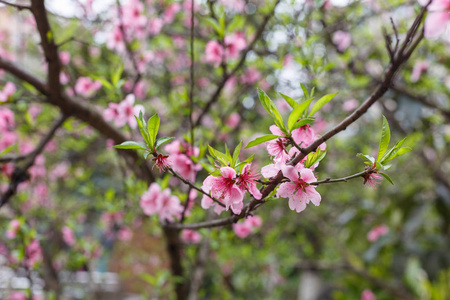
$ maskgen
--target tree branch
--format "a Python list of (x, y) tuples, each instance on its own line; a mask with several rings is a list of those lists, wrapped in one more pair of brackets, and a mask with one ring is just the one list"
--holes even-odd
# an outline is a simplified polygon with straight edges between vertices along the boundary
[(19, 10), (20, 11), (26, 9), (30, 10), (31, 8), (30, 6), (15, 4), (2, 0), (0, 0), (0, 3), (5, 4), (5, 5), (13, 7)]
[(36, 158), (39, 154), (41, 154), (48, 142), (52, 139), (58, 128), (62, 126), (67, 117), (66, 115), (61, 115), (59, 119), (57, 119), (48, 132), (40, 142), (34, 151), (29, 154), (26, 162), (23, 167), (20, 168), (16, 167), (11, 177), (10, 183), (8, 189), (1, 195), (0, 200), (0, 208), (7, 203), (9, 200), (16, 192), (18, 185), (28, 179), (28, 169), (33, 165)]

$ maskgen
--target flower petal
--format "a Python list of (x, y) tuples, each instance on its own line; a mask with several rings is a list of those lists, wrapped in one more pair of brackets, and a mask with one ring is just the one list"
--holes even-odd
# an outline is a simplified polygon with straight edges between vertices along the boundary
[(221, 167), (220, 170), (221, 174), (224, 178), (233, 179), (236, 177), (236, 172), (233, 168), (229, 167)]
[(299, 179), (299, 175), (298, 172), (293, 166), (289, 166), (283, 165), (282, 167), (281, 165), (281, 170), (284, 176), (292, 181), (296, 181)]
[(315, 176), (314, 175), (312, 170), (307, 168), (305, 168), (301, 170), (300, 169), (301, 179), (304, 181), (308, 183), (315, 182), (316, 180)]

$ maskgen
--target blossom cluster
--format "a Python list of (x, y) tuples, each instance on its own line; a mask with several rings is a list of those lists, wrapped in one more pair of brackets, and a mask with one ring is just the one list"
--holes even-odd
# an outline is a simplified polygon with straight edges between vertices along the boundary
[(245, 238), (255, 231), (258, 228), (262, 226), (262, 219), (258, 216), (249, 216), (242, 222), (241, 222), (233, 224), (233, 230), (237, 236), (241, 238)]
[[(321, 203), (321, 196), (316, 190), (316, 186), (310, 184), (316, 181), (313, 171), (318, 164), (309, 167), (311, 168), (305, 168), (303, 164), (307, 157), (294, 166), (285, 164), (293, 159), (293, 157), (299, 154), (299, 150), (295, 147), (287, 148), (290, 143), (288, 139), (282, 131), (277, 126), (272, 125), (269, 130), (275, 135), (280, 136), (280, 138), (267, 142), (266, 148), (268, 152), (273, 158), (273, 163), (266, 166), (261, 169), (261, 174), (266, 178), (271, 178), (275, 176), (281, 171), (284, 177), (290, 180), (281, 184), (277, 191), (277, 197), (289, 198), (289, 208), (299, 213), (305, 209), (307, 204), (311, 202), (317, 206)], [(291, 135), (294, 142), (303, 147), (309, 146), (318, 137), (311, 126), (307, 124), (292, 131)], [(323, 143), (318, 148), (324, 151), (327, 144)]]
[[(230, 167), (220, 167), (220, 176), (209, 175), (203, 182), (202, 188), (204, 192), (210, 194), (211, 198), (204, 194), (201, 203), (202, 208), (207, 209), (211, 207), (215, 207), (215, 212), (219, 214), (224, 210), (228, 210), (231, 208), (232, 212), (236, 214), (240, 214), (243, 207), (244, 196), (247, 191), (256, 199), (261, 199), (262, 195), (260, 191), (257, 189), (256, 182), (258, 176), (251, 169), (251, 163), (245, 165), (240, 173), (236, 173), (236, 170)], [(215, 198), (219, 203), (215, 202), (211, 197)]]
[(133, 129), (137, 129), (137, 122), (134, 115), (138, 115), (140, 111), (144, 112), (144, 107), (141, 105), (134, 105), (135, 101), (135, 97), (134, 94), (128, 94), (122, 102), (118, 103), (113, 102), (109, 103), (107, 108), (103, 111), (103, 116), (105, 120), (109, 122), (114, 120), (114, 124), (118, 127), (122, 127), (127, 124)]
[(176, 218), (180, 218), (183, 211), (183, 206), (182, 206), (178, 197), (171, 194), (171, 190), (168, 188), (162, 190), (158, 183), (152, 183), (149, 188), (141, 197), (140, 201), (140, 205), (146, 215), (151, 215), (158, 214), (161, 221), (166, 221), (173, 222)]

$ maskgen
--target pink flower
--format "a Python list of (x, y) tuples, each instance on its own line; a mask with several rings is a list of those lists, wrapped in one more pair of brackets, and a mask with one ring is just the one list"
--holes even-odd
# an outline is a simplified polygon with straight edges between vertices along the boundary
[(228, 9), (233, 10), (239, 13), (243, 13), (245, 9), (246, 4), (244, 0), (218, 0), (218, 4), (219, 3), (223, 5)]
[[(420, 78), (423, 72), (427, 71), (427, 70), (429, 67), (429, 62), (425, 61), (417, 61), (415, 65), (412, 72), (411, 77), (411, 81), (413, 82), (417, 82)], [(450, 12), (449, 13), (450, 15)]]
[(171, 195), (170, 189), (166, 189), (163, 191), (161, 191), (160, 186), (156, 183), (152, 183), (150, 186), (148, 191), (143, 194), (140, 201), (140, 205), (146, 215), (152, 215), (158, 213), (161, 220), (173, 222), (175, 217), (179, 217), (183, 210), (178, 197)]
[[(443, 34), (450, 23), (450, 0), (434, 0), (428, 8), (429, 12), (425, 21), (424, 26), (425, 31), (424, 33), (425, 37), (430, 38), (436, 38)], [(426, 0), (419, 0), (420, 5), (425, 5), (430, 1)]]
[(160, 33), (161, 30), (164, 24), (163, 20), (162, 20), (158, 18), (153, 18), (155, 19), (150, 20), (149, 25), (149, 32), (151, 35), (155, 35), (159, 33)]
[(60, 83), (63, 85), (65, 85), (69, 83), (70, 79), (68, 75), (66, 74), (68, 73), (62, 72), (61, 72), (59, 77), (60, 79)]
[(87, 77), (79, 77), (76, 83), (75, 88), (76, 93), (85, 97), (90, 97), (94, 95), (96, 91), (98, 91), (102, 86), (101, 82), (96, 80), (97, 81), (93, 81), (91, 78)]
[(124, 52), (126, 48), (121, 30), (119, 26), (114, 26), (114, 27), (111, 33), (108, 37), (107, 42), (107, 48), (113, 50), (115, 50), (119, 52)]
[(178, 217), (180, 217), (183, 210), (183, 206), (182, 206), (178, 197), (171, 195), (170, 191), (171, 190), (167, 188), (160, 194), (160, 198), (159, 200), (161, 204), (161, 207), (159, 213), (159, 218), (164, 221), (174, 222), (174, 217), (180, 218)]
[(126, 121), (124, 123), (124, 119), (119, 118), (120, 114), (119, 108), (119, 104), (117, 103), (109, 103), (107, 108), (103, 111), (103, 116), (106, 122), (114, 121), (116, 126), (119, 127), (121, 127), (125, 125)]
[(221, 176), (215, 177), (211, 175), (206, 178), (203, 182), (202, 189), (207, 193), (211, 193), (211, 196), (221, 201), (225, 204), (225, 209), (228, 210), (231, 206), (231, 210), (236, 214), (240, 214), (243, 206), (243, 202), (244, 194), (240, 188), (236, 184), (236, 171), (229, 167), (221, 167), (220, 170)]
[(248, 223), (244, 222), (242, 223), (237, 223), (233, 224), (233, 230), (237, 236), (241, 238), (245, 238), (251, 234), (252, 232), (252, 228)]
[(370, 173), (372, 174), (367, 174), (363, 176), (364, 180), (363, 184), (368, 184), (370, 187), (375, 188), (376, 188), (376, 185), (380, 184), (383, 178), (381, 175), (374, 173)]
[(262, 219), (258, 216), (248, 216), (246, 220), (252, 227), (257, 228), (261, 227), (262, 225)]
[(6, 300), (27, 300), (27, 299), (26, 295), (22, 292), (14, 292), (10, 294)]
[(7, 82), (0, 93), (0, 102), (6, 102), (10, 96), (11, 97), (16, 91), (16, 88), (14, 84), (11, 82)]
[(59, 53), (60, 60), (63, 65), (65, 65), (69, 64), (71, 56), (69, 52), (65, 51), (63, 51)]
[(180, 4), (176, 3), (174, 3), (170, 5), (169, 6), (164, 12), (163, 15), (163, 20), (165, 24), (167, 24), (172, 23), (174, 19), (176, 14), (180, 11), (181, 7)]
[(240, 114), (236, 112), (230, 114), (226, 120), (226, 125), (231, 128), (234, 129), (239, 123), (241, 119)]
[(15, 125), (14, 116), (14, 112), (7, 108), (2, 108), (0, 105), (0, 132), (6, 131), (12, 129)]
[(361, 300), (375, 300), (376, 298), (374, 294), (371, 290), (367, 289), (365, 289), (361, 294)]
[(169, 156), (160, 154), (158, 154), (157, 157), (152, 159), (155, 163), (154, 166), (155, 166), (159, 169), (160, 173), (161, 171), (165, 172), (169, 167), (170, 169), (170, 163)]
[(244, 238), (251, 234), (251, 233), (255, 231), (255, 229), (261, 227), (262, 223), (262, 219), (258, 216), (249, 216), (242, 222), (233, 224), (233, 229), (236, 235), (241, 238)]
[(188, 229), (184, 229), (181, 233), (181, 238), (183, 242), (188, 243), (196, 244), (200, 242), (201, 240), (201, 234), (193, 230)]
[(133, 235), (133, 231), (129, 228), (123, 228), (119, 230), (117, 234), (119, 240), (124, 241), (130, 241), (132, 239)]
[(350, 46), (351, 42), (351, 34), (347, 32), (341, 31), (339, 30), (334, 33), (332, 39), (333, 42), (336, 46), (339, 51), (344, 51)]
[(236, 33), (225, 36), (224, 40), (225, 48), (225, 54), (227, 59), (235, 59), (239, 58), (240, 51), (241, 51), (246, 48), (247, 44), (243, 33), (239, 32), (240, 33)]
[[(274, 156), (274, 159), (277, 160), (285, 162), (289, 159), (289, 155), (287, 150), (286, 148), (287, 144), (287, 140), (284, 138), (278, 138), (278, 139), (267, 142), (266, 146), (267, 152), (268, 150), (269, 155)], [(272, 133), (273, 134), (282, 137), (286, 136), (285, 135), (276, 125), (273, 125), (269, 128)]]
[(250, 67), (245, 72), (241, 77), (241, 83), (250, 85), (255, 83), (256, 82), (261, 79), (261, 74), (256, 68)]
[(20, 228), (20, 221), (17, 219), (13, 219), (9, 224), (8, 229), (6, 232), (6, 238), (11, 239), (15, 238)]
[(177, 154), (179, 155), (175, 155), (171, 156), (171, 160), (170, 162), (173, 170), (184, 178), (192, 182), (196, 181), (195, 180), (196, 172), (200, 170), (202, 168), (200, 164), (196, 164), (187, 156), (183, 154)]
[(135, 99), (135, 98), (134, 94), (130, 94), (126, 96), (126, 97), (119, 105), (117, 108), (119, 112), (119, 116), (120, 122), (125, 122), (122, 124), (128, 123), (128, 124), (132, 129), (136, 129), (137, 127), (137, 122), (135, 118), (135, 115), (139, 115), (140, 111), (144, 112), (145, 111), (143, 106), (141, 105), (134, 105)]
[(0, 152), (2, 151), (8, 147), (16, 143), (17, 139), (17, 135), (13, 132), (3, 132), (1, 136), (0, 134)]
[(316, 190), (316, 186), (310, 185), (310, 183), (317, 181), (312, 171), (312, 170), (305, 168), (300, 170), (300, 175), (297, 169), (291, 166), (283, 166), (282, 169), (283, 175), (290, 180), (290, 182), (282, 183), (279, 188), (277, 192), (277, 196), (287, 198), (289, 198), (289, 206), (291, 210), (295, 210), (299, 213), (305, 209), (307, 204), (311, 201), (314, 205), (318, 206), (321, 202), (321, 198), (320, 194)]
[(205, 61), (208, 62), (213, 63), (215, 67), (219, 66), (222, 61), (223, 56), (224, 52), (223, 46), (217, 41), (210, 41), (206, 44), (205, 53)]
[(378, 240), (380, 237), (385, 235), (389, 232), (389, 228), (385, 225), (378, 225), (380, 226), (375, 226), (372, 230), (368, 232), (367, 237), (367, 238), (370, 242), (374, 242)]
[(316, 137), (316, 135), (314, 131), (309, 124), (303, 126), (292, 131), (292, 137), (296, 143), (302, 147), (304, 147), (308, 146), (312, 143), (313, 143)]
[(253, 195), (255, 199), (259, 200), (262, 196), (261, 192), (258, 189), (256, 185), (256, 181), (259, 177), (251, 170), (251, 163), (245, 165), (241, 173), (238, 177), (237, 182), (236, 182), (241, 191), (245, 193), (245, 189), (246, 190), (250, 191), (248, 192)]
[(74, 245), (76, 240), (75, 241), (75, 236), (72, 230), (72, 229), (67, 226), (63, 226), (61, 230), (63, 239), (65, 243), (69, 246), (73, 246)]
[(39, 242), (35, 239), (27, 246), (25, 251), (27, 256), (27, 267), (32, 268), (38, 263), (42, 260), (42, 251)]
[(141, 196), (140, 205), (146, 215), (152, 215), (158, 212), (161, 208), (161, 201), (160, 203), (159, 198), (161, 191), (160, 186), (156, 183), (152, 183), (147, 191)]

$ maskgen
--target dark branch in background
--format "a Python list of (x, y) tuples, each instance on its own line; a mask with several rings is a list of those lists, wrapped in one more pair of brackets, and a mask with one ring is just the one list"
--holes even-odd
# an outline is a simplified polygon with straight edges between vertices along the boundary
[(30, 10), (31, 8), (30, 6), (15, 4), (2, 0), (0, 0), (0, 3), (16, 8), (20, 11), (26, 9)]
[(223, 77), (213, 94), (206, 104), (201, 113), (198, 117), (194, 124), (194, 128), (195, 127), (199, 126), (203, 118), (209, 111), (214, 103), (217, 102), (224, 87), (227, 81), (244, 65), (247, 54), (252, 50), (258, 41), (261, 37), (269, 21), (274, 14), (276, 7), (281, 0), (277, 0), (273, 8), (270, 13), (265, 16), (254, 37), (250, 44), (244, 49), (240, 59), (237, 65), (233, 69), (230, 73), (224, 73)]
[(7, 203), (12, 196), (16, 193), (18, 185), (25, 181), (29, 178), (28, 169), (33, 165), (35, 160), (38, 155), (42, 153), (44, 149), (48, 142), (52, 139), (55, 134), (57, 130), (64, 122), (68, 116), (62, 115), (52, 126), (48, 132), (40, 142), (34, 151), (27, 155), (27, 160), (23, 167), (16, 167), (11, 177), (9, 186), (7, 190), (1, 195), (0, 202), (0, 208)]
[(119, 21), (119, 28), (121, 32), (123, 41), (125, 46), (126, 52), (129, 58), (136, 73), (136, 77), (133, 84), (132, 90), (134, 93), (134, 90), (137, 84), (141, 78), (142, 76), (141, 72), (139, 70), (135, 56), (133, 51), (128, 43), (126, 32), (124, 27), (123, 22), (122, 8), (119, 0), (116, 0), (116, 3)]
[[(429, 4), (422, 8), (420, 13), (415, 19), (407, 33), (404, 41), (399, 49), (394, 56), (394, 60), (391, 60), (385, 72), (384, 78), (373, 93), (351, 114), (333, 128), (327, 132), (321, 137), (317, 139), (309, 146), (303, 149), (288, 165), (295, 165), (301, 161), (308, 154), (316, 150), (321, 144), (345, 129), (357, 120), (378, 100), (384, 95), (391, 85), (396, 73), (404, 62), (408, 59), (423, 37), (423, 32), (415, 39), (416, 32), (423, 18)], [(221, 219), (219, 219), (192, 224), (166, 224), (167, 227), (183, 229), (182, 228), (194, 229), (216, 227), (233, 223), (242, 218), (246, 217), (255, 209), (264, 203), (264, 199), (277, 187), (284, 177), (281, 171), (261, 190), (263, 196), (261, 200), (254, 199), (243, 207), (241, 214)]]

